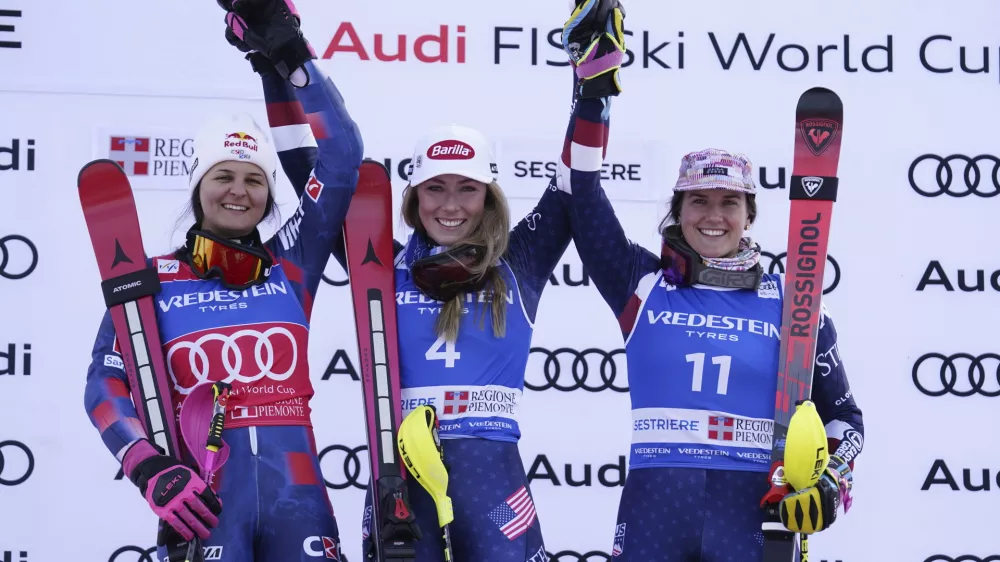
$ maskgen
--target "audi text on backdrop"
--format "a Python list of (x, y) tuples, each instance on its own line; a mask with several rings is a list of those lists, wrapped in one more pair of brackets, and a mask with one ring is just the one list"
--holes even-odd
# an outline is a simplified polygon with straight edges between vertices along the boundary
[[(936, 459), (928, 473), (920, 490), (925, 491), (936, 485), (948, 486), (953, 491), (960, 491), (961, 489), (952, 472), (943, 459)], [(966, 491), (989, 491), (991, 487), (991, 480), (996, 483), (996, 488), (1000, 490), (1000, 471), (991, 478), (990, 469), (984, 468), (976, 472), (982, 475), (977, 477), (978, 482), (973, 482), (973, 470), (968, 468), (962, 468), (962, 483)]]

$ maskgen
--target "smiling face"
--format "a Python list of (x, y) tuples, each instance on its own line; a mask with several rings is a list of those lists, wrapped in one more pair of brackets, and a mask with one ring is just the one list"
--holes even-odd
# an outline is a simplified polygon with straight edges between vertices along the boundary
[(247, 235), (260, 223), (266, 211), (269, 193), (267, 179), (260, 167), (247, 162), (223, 161), (209, 169), (200, 181), (200, 201), (203, 212), (202, 229), (227, 238), (235, 238)]
[(439, 245), (448, 246), (468, 237), (480, 223), (483, 215), (487, 190), (487, 184), (455, 174), (445, 174), (428, 180), (416, 186), (417, 192), (419, 219), (429, 237)]
[(685, 192), (680, 211), (680, 224), (683, 236), (690, 246), (700, 255), (706, 258), (734, 257), (738, 251), (740, 241), (745, 231), (751, 225), (745, 193), (721, 189), (711, 189)]

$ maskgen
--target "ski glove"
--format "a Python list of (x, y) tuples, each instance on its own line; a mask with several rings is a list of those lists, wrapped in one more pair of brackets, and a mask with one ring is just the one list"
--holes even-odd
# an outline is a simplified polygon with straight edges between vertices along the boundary
[[(216, 0), (227, 11), (226, 18), (227, 27), (226, 38), (229, 43), (246, 53), (256, 72), (263, 73), (274, 70), (284, 79), (288, 80), (296, 70), (303, 66), (306, 62), (317, 58), (315, 52), (300, 30), (300, 18), (292, 0)], [(308, 84), (308, 73), (305, 73), (305, 83), (295, 83), (299, 88)]]
[(206, 540), (210, 535), (210, 529), (218, 526), (222, 506), (220, 500), (207, 484), (191, 469), (176, 459), (162, 454), (162, 450), (143, 438), (130, 447), (123, 459), (123, 473), (135, 484), (154, 512), (186, 540), (192, 540), (195, 535)]
[(845, 513), (850, 508), (851, 502), (850, 491), (853, 484), (852, 472), (849, 466), (837, 456), (831, 455), (827, 467), (815, 485), (787, 495), (781, 500), (780, 511), (781, 522), (791, 531), (811, 534), (827, 529), (835, 522), (838, 509), (843, 503)]
[(625, 13), (618, 0), (576, 0), (576, 7), (564, 25), (562, 33), (562, 45), (575, 69), (579, 81), (577, 87), (580, 98), (601, 98), (618, 95), (622, 90), (619, 79), (619, 73), (626, 51), (623, 24)]

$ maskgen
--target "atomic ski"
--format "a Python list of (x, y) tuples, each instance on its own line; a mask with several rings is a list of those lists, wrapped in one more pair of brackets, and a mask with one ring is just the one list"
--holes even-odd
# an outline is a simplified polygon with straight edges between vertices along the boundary
[(360, 168), (358, 183), (347, 214), (344, 227), (348, 270), (355, 314), (370, 462), (372, 490), (372, 513), (364, 513), (371, 548), (363, 555), (376, 562), (411, 562), (415, 556), (414, 540), (419, 538), (414, 516), (410, 510), (401, 461), (396, 451), (397, 433), (401, 420), (401, 409), (395, 295), (390, 174), (384, 165), (366, 158)]
[(762, 502), (767, 517), (762, 529), (764, 536), (764, 562), (793, 562), (796, 550), (795, 537), (780, 521), (779, 508), (786, 484), (783, 468), (787, 430), (797, 402), (811, 398), (815, 353), (820, 320), (824, 273), (832, 212), (838, 189), (837, 173), (843, 133), (843, 104), (837, 93), (825, 88), (817, 87), (805, 91), (797, 102), (795, 121), (794, 165), (789, 187), (790, 211), (779, 361), (772, 445), (771, 467), (769, 477), (772, 487)]
[[(123, 169), (113, 160), (99, 159), (86, 164), (78, 174), (78, 193), (101, 275), (104, 299), (112, 318), (117, 342), (129, 381), (131, 397), (147, 437), (168, 455), (180, 459), (178, 432), (152, 296), (160, 291), (159, 277), (155, 268), (147, 266), (137, 212), (130, 183)], [(160, 520), (159, 544), (164, 544), (168, 536), (182, 542), (166, 544), (170, 552), (186, 552), (188, 543), (175, 533), (167, 533), (164, 521)]]

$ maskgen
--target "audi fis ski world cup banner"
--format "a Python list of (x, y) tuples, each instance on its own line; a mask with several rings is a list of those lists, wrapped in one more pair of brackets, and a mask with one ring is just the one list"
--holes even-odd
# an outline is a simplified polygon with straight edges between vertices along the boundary
[[(1000, 490), (1000, 340), (1000, 259), (994, 247), (1000, 201), (1000, 114), (995, 110), (1000, 92), (1000, 4), (995, 1), (836, 3), (722, 1), (708, 13), (701, 3), (626, 1), (627, 53), (621, 75), (624, 92), (611, 103), (611, 137), (601, 170), (602, 184), (628, 237), (658, 254), (660, 225), (684, 153), (715, 147), (746, 154), (752, 163), (759, 215), (750, 233), (761, 246), (764, 271), (786, 272), (795, 100), (817, 85), (834, 90), (845, 103), (839, 178), (821, 294), (838, 330), (838, 345), (816, 351), (817, 378), (843, 365), (851, 384), (850, 394), (864, 411), (864, 450), (855, 463), (854, 506), (829, 529), (810, 538), (810, 559), (831, 562), (1000, 562), (995, 516)], [(76, 189), (79, 168), (98, 157), (119, 162), (134, 190), (146, 252), (158, 256), (179, 246), (191, 221), (187, 179), (194, 165), (193, 138), (204, 120), (243, 110), (268, 123), (259, 79), (241, 53), (226, 43), (220, 8), (210, 1), (181, 8), (132, 2), (96, 12), (77, 2), (0, 1), (0, 341), (0, 562), (154, 561), (156, 518), (108, 450), (85, 413), (83, 396), (89, 365), (118, 359), (90, 355), (106, 304)], [(398, 214), (415, 141), (431, 127), (456, 122), (483, 130), (496, 151), (499, 181), (509, 199), (512, 223), (545, 219), (532, 209), (558, 168), (570, 106), (570, 72), (559, 40), (567, 3), (515, 0), (494, 11), (460, 0), (336, 2), (296, 1), (319, 66), (334, 80), (363, 135), (365, 156), (384, 163), (392, 175), (395, 238), (404, 243), (409, 233)], [(611, 562), (634, 531), (617, 524), (618, 504), (627, 475), (633, 430), (686, 433), (694, 440), (734, 443), (741, 454), (758, 455), (770, 447), (770, 419), (633, 419), (622, 331), (571, 243), (548, 278), (536, 316), (521, 396), (454, 389), (421, 398), (460, 417), (477, 408), (518, 421), (521, 454), (550, 562)], [(369, 467), (354, 316), (347, 274), (332, 258), (323, 271), (308, 333), (255, 327), (175, 342), (172, 360), (191, 362), (198, 380), (257, 378), (274, 395), (286, 390), (283, 374), (308, 371), (316, 394), (309, 403), (322, 475), (339, 526), (340, 538), (301, 533), (289, 558), (330, 560), (338, 547), (351, 562), (359, 561)], [(246, 291), (194, 294), (156, 301), (156, 307), (182, 307), (194, 315), (222, 314), (254, 299), (277, 299), (284, 288), (267, 285)], [(302, 216), (289, 179), (278, 171), (278, 214), (260, 226), (265, 239)], [(721, 323), (694, 314), (684, 317), (687, 331), (738, 338), (738, 317)], [(293, 399), (265, 411), (248, 407), (238, 415), (277, 418), (303, 415), (307, 405)], [(87, 30), (85, 41), (62, 41), (59, 24)], [(267, 350), (290, 341), (297, 352), (277, 363)], [(224, 561), (233, 555), (210, 548), (204, 559)], [(462, 349), (427, 349), (443, 359)], [(287, 134), (268, 132), (276, 144), (290, 142)], [(716, 382), (705, 361), (705, 387)]]

